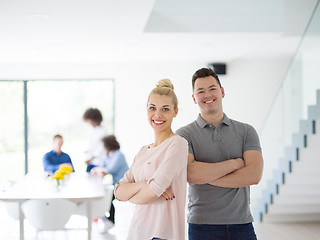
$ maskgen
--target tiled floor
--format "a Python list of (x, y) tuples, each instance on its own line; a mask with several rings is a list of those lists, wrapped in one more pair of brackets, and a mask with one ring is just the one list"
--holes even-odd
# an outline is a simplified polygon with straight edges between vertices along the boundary
[(320, 222), (305, 222), (301, 223), (255, 223), (255, 229), (259, 240), (320, 240)]

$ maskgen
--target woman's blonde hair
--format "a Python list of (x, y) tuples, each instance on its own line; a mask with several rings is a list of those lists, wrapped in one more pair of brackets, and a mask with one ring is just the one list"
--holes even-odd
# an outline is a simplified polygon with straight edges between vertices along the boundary
[(172, 101), (174, 106), (174, 110), (178, 109), (178, 101), (176, 95), (174, 91), (174, 87), (170, 80), (168, 79), (161, 79), (163, 80), (159, 80), (155, 88), (151, 91), (149, 95), (148, 100), (149, 102), (149, 99), (152, 94), (156, 94), (161, 95), (168, 96), (172, 98)]

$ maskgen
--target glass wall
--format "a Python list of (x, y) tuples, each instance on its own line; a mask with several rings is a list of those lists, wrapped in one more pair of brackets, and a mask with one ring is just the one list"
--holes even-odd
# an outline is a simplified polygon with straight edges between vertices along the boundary
[[(317, 90), (320, 89), (320, 80), (318, 72), (320, 64), (320, 10), (318, 2), (295, 55), (290, 66), (277, 96), (270, 111), (260, 135), (264, 158), (265, 162), (264, 175), (259, 189), (266, 187), (269, 181), (273, 180), (273, 172), (281, 167), (283, 160), (288, 158), (288, 150), (294, 147), (293, 134), (300, 133), (300, 120), (308, 120), (308, 107), (312, 105), (316, 105), (316, 100)], [(318, 97), (320, 98), (320, 93)]]
[(24, 175), (25, 168), (24, 153), (24, 101), (23, 103), (24, 95), (24, 86), (23, 82), (9, 81), (0, 82), (0, 134), (0, 182), (6, 180), (17, 179)]
[[(28, 137), (28, 172), (39, 172), (43, 171), (42, 158), (45, 153), (52, 150), (52, 141), (54, 135), (59, 134), (63, 136), (64, 140), (64, 144), (62, 150), (70, 155), (76, 171), (85, 171), (84, 157), (87, 147), (89, 126), (83, 121), (82, 117), (85, 110), (90, 107), (97, 108), (102, 112), (104, 119), (102, 123), (106, 128), (109, 134), (113, 133), (114, 123), (114, 82), (110, 80), (60, 80), (54, 81), (44, 80), (27, 81)], [(1, 112), (6, 112), (1, 119), (1, 127), (6, 131), (6, 135), (2, 136), (0, 148), (0, 182), (6, 179), (16, 180), (20, 176), (24, 176), (24, 137), (23, 87), (23, 83), (19, 82), (0, 82), (1, 96), (2, 103), (6, 102), (11, 104), (1, 104)], [(20, 171), (9, 171), (14, 172), (14, 176), (3, 177), (4, 169), (9, 167), (5, 160), (12, 151), (16, 154), (12, 158), (19, 159), (19, 165), (15, 159), (14, 166), (19, 166)], [(10, 85), (11, 93), (5, 85)], [(1, 94), (4, 90), (7, 94)], [(2, 124), (3, 121), (8, 125)], [(16, 156), (19, 152), (19, 158)]]

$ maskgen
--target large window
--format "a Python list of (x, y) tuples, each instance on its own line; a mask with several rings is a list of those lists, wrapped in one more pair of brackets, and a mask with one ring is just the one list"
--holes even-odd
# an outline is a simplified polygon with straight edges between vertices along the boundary
[(0, 183), (4, 180), (16, 179), (24, 174), (24, 126), (24, 105), (23, 100), (24, 86), (23, 82), (9, 81), (0, 82), (0, 152)]
[[(52, 149), (52, 140), (54, 135), (59, 134), (64, 137), (64, 145), (61, 150), (70, 155), (76, 170), (77, 171), (85, 171), (84, 157), (87, 146), (87, 136), (89, 127), (82, 119), (82, 115), (87, 108), (92, 107), (100, 109), (104, 117), (103, 124), (107, 129), (109, 133), (113, 133), (114, 117), (114, 82), (110, 80), (60, 80), (58, 81), (39, 80), (35, 81), (11, 82), (0, 82), (1, 97), (1, 126), (0, 151), (0, 182), (6, 179), (10, 179), (15, 180), (23, 175), (26, 169), (29, 172), (39, 172), (43, 171), (42, 162), (42, 158), (44, 154)], [(27, 133), (27, 143), (26, 155), (24, 148), (24, 133)], [(24, 118), (24, 109), (26, 110), (27, 119)], [(28, 164), (25, 169), (25, 163), (26, 159)], [(23, 126), (25, 120), (27, 121), (27, 125)], [(26, 104), (26, 108), (24, 106), (24, 100)]]

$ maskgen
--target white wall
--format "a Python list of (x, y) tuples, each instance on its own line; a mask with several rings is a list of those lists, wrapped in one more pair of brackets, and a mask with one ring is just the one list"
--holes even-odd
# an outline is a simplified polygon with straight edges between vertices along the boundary
[[(303, 63), (303, 67), (302, 65), (303, 71), (303, 77), (302, 75), (303, 83), (303, 93), (304, 117), (306, 120), (308, 117), (308, 106), (317, 104), (316, 103), (316, 90), (320, 88), (319, 66), (320, 46), (309, 47), (311, 48), (307, 51), (304, 51), (302, 57), (301, 55), (301, 60)], [(317, 38), (318, 42), (320, 42), (320, 37)]]
[[(133, 157), (142, 145), (153, 142), (153, 133), (147, 122), (145, 108), (148, 94), (160, 78), (170, 78), (174, 85), (179, 101), (179, 113), (173, 124), (173, 131), (197, 118), (198, 108), (192, 101), (191, 78), (195, 70), (207, 64), (202, 62), (178, 62), (154, 63), (138, 62), (136, 63), (116, 63), (71, 65), (73, 64), (30, 64), (0, 65), (0, 79), (71, 79), (110, 78), (115, 79), (116, 89), (116, 111), (115, 132), (129, 163), (133, 162)], [(221, 82), (225, 88), (224, 109), (229, 117), (252, 124), (259, 132), (284, 76), (290, 59), (288, 58), (278, 59), (238, 59), (227, 64), (227, 75), (221, 77)]]
[(288, 68), (290, 58), (279, 58), (275, 59), (241, 59), (230, 62), (228, 71), (230, 71), (226, 77), (221, 77), (226, 93), (224, 104), (224, 111), (231, 117), (250, 124), (254, 126), (258, 132), (259, 132), (263, 125), (272, 104), (278, 92), (280, 86)]

